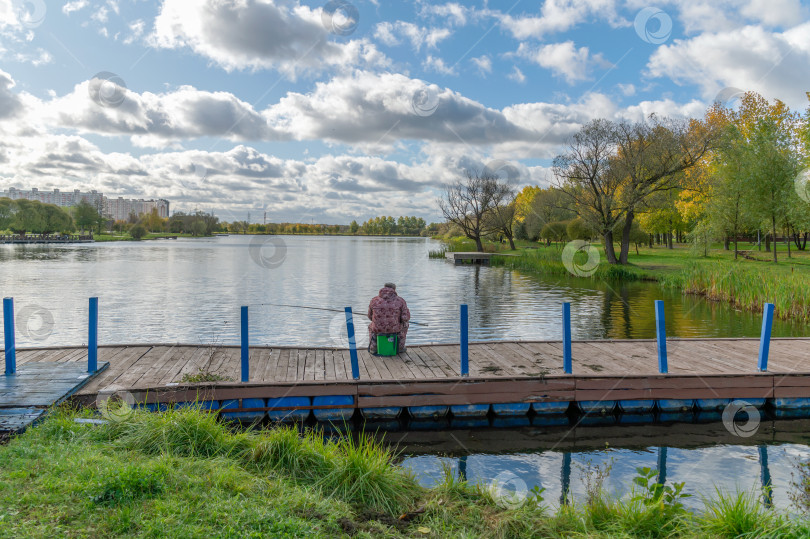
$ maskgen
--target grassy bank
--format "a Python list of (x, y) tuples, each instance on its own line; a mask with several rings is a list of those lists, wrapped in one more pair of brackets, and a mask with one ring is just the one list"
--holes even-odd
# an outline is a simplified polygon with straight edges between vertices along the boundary
[[(539, 275), (574, 276), (606, 281), (656, 280), (664, 287), (681, 290), (685, 293), (700, 295), (712, 300), (729, 302), (742, 309), (761, 311), (765, 302), (775, 303), (775, 315), (780, 318), (810, 321), (810, 251), (793, 251), (788, 259), (785, 245), (779, 245), (779, 264), (772, 264), (770, 253), (741, 244), (740, 249), (745, 251), (735, 261), (733, 251), (725, 251), (720, 244), (712, 246), (707, 257), (697, 254), (684, 245), (671, 249), (663, 247), (631, 249), (628, 266), (608, 265), (602, 245), (594, 244), (593, 248), (598, 252), (597, 262), (589, 264), (587, 251), (580, 249), (566, 265), (563, 244), (547, 246), (536, 243), (522, 242), (515, 251), (504, 249), (504, 245), (490, 242), (486, 248), (492, 252), (513, 255), (493, 257), (491, 264)], [(470, 246), (467, 239), (453, 238), (447, 241), (447, 250), (462, 250)]]
[(136, 413), (124, 422), (103, 425), (75, 424), (74, 419), (89, 412), (61, 411), (0, 449), (0, 537), (83, 536), (192, 537), (572, 537), (716, 537), (759, 536), (802, 537), (810, 533), (809, 523), (760, 508), (754, 493), (716, 497), (699, 516), (684, 510), (676, 489), (661, 490), (648, 484), (652, 471), (641, 472), (632, 496), (614, 501), (592, 486), (587, 502), (552, 511), (545, 507), (540, 491), (530, 494), (523, 503), (496, 497), (491, 490), (454, 479), (450, 473), (438, 487), (424, 490), (402, 469), (393, 464), (395, 455), (368, 439), (331, 441), (285, 428), (259, 432), (233, 432), (209, 415), (187, 409), (158, 414)]
[[(121, 234), (95, 234), (93, 239), (97, 242), (122, 241), (137, 241), (127, 233)], [(146, 240), (170, 237), (195, 237), (191, 234), (175, 233), (147, 233), (141, 240)], [(195, 236), (200, 237), (202, 236)]]

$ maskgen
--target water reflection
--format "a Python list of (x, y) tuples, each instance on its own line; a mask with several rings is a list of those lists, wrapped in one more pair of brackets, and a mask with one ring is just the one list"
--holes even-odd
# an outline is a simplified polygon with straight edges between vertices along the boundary
[[(41, 305), (51, 312), (56, 326), (45, 341), (18, 340), (18, 346), (81, 344), (86, 340), (87, 297), (100, 297), (100, 338), (102, 343), (162, 342), (238, 344), (239, 305), (249, 305), (251, 340), (258, 345), (294, 345), (337, 346), (329, 330), (334, 313), (268, 305), (274, 303), (341, 309), (348, 305), (361, 314), (384, 281), (396, 281), (416, 320), (428, 326), (411, 326), (410, 343), (451, 342), (458, 340), (458, 304), (469, 303), (471, 340), (560, 339), (560, 303), (572, 302), (572, 331), (574, 339), (653, 338), (654, 332), (653, 301), (664, 298), (669, 335), (688, 337), (759, 336), (760, 314), (737, 311), (729, 306), (661, 289), (656, 283), (640, 282), (619, 284), (561, 277), (539, 278), (497, 268), (458, 266), (427, 258), (427, 252), (439, 244), (426, 238), (391, 238), (283, 236), (287, 256), (279, 267), (267, 268), (255, 263), (250, 251), (251, 236), (47, 246), (0, 245), (0, 273), (3, 296), (13, 296), (18, 308), (28, 304)], [(806, 325), (774, 321), (773, 336), (805, 336)]]
[(733, 437), (720, 425), (681, 425), (669, 430), (664, 424), (645, 427), (579, 428), (569, 431), (532, 429), (487, 429), (446, 433), (389, 433), (386, 439), (403, 451), (402, 465), (413, 471), (421, 484), (431, 486), (441, 481), (444, 468), (470, 482), (488, 485), (501, 473), (509, 470), (520, 478), (529, 490), (535, 487), (544, 488), (545, 503), (553, 507), (585, 498), (584, 476), (589, 468), (613, 466), (604, 487), (610, 494), (619, 497), (628, 495), (638, 466), (656, 470), (658, 483), (686, 482), (684, 492), (693, 496), (684, 500), (685, 505), (694, 510), (702, 510), (704, 497), (716, 497), (716, 489), (731, 493), (741, 490), (757, 492), (764, 506), (789, 509), (792, 475), (797, 462), (810, 458), (807, 430), (810, 420), (768, 422), (752, 439)]

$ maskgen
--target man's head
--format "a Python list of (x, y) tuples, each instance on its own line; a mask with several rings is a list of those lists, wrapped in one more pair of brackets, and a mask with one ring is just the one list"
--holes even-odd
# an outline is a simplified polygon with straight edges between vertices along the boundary
[(396, 285), (393, 283), (386, 283), (385, 282), (384, 287), (394, 289), (392, 290), (396, 290)]

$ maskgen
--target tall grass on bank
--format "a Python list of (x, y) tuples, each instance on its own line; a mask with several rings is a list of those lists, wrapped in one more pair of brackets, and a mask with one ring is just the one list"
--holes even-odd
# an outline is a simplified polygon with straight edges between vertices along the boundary
[(702, 295), (712, 300), (727, 301), (741, 308), (751, 310), (761, 310), (765, 303), (774, 303), (776, 316), (785, 319), (792, 319), (810, 321), (810, 277), (803, 273), (763, 271), (763, 268), (746, 266), (739, 262), (687, 262), (680, 272), (660, 277), (661, 286), (683, 290), (686, 293)]
[(544, 275), (567, 277), (575, 276), (586, 277), (597, 280), (618, 281), (629, 281), (640, 280), (644, 278), (644, 273), (636, 268), (626, 266), (612, 265), (602, 261), (593, 270), (576, 271), (576, 267), (587, 268), (588, 255), (584, 252), (577, 252), (573, 259), (573, 272), (564, 264), (561, 250), (550, 247), (527, 251), (523, 251), (517, 256), (495, 256), (491, 258), (491, 265), (504, 267), (515, 270)]
[[(213, 415), (189, 408), (159, 413), (137, 412), (125, 420), (101, 425), (76, 424), (75, 417), (92, 415), (89, 411), (57, 410), (38, 426), (0, 446), (0, 537), (86, 536), (185, 537), (528, 537), (806, 537), (810, 527), (805, 519), (788, 520), (781, 512), (763, 510), (752, 493), (734, 495), (719, 493), (695, 514), (681, 504), (683, 484), (656, 485), (656, 470), (638, 469), (630, 495), (616, 500), (593, 486), (585, 502), (572, 502), (553, 512), (544, 505), (541, 488), (523, 494), (523, 500), (501, 496), (496, 488), (463, 480), (448, 467), (445, 480), (432, 489), (420, 488), (406, 471), (394, 464), (394, 453), (367, 437), (327, 439), (315, 432), (301, 433), (287, 426), (261, 431), (239, 431), (217, 421)], [(583, 483), (601, 485), (597, 478)]]

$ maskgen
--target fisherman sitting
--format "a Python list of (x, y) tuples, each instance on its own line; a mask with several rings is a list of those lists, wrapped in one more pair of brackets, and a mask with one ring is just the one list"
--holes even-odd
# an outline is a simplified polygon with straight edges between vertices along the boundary
[(368, 317), (371, 321), (369, 328), (369, 350), (373, 355), (378, 353), (377, 335), (397, 334), (397, 353), (405, 352), (405, 344), (410, 318), (410, 313), (405, 300), (398, 296), (396, 292), (396, 285), (392, 283), (385, 283), (384, 287), (380, 290), (378, 295), (371, 300), (368, 310)]

